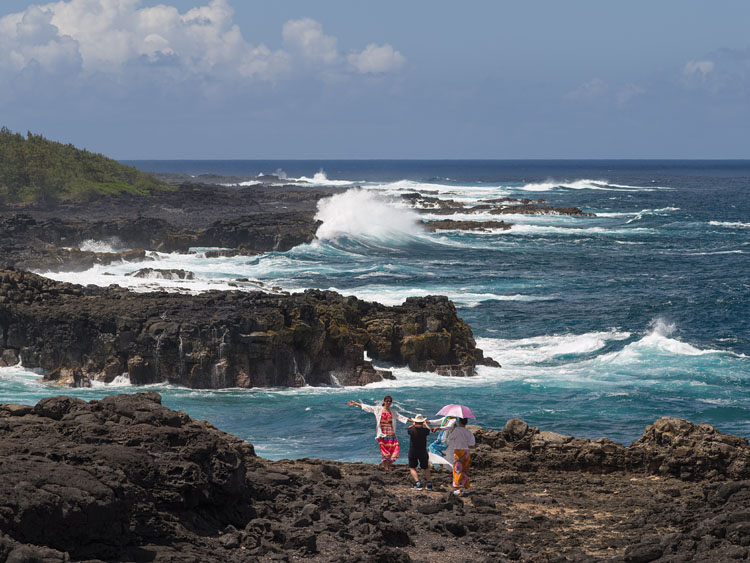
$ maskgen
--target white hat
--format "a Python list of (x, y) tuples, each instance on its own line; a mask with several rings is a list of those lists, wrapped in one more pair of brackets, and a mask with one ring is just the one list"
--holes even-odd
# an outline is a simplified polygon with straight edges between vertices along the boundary
[(426, 418), (421, 414), (417, 414), (413, 419), (415, 423), (422, 423), (426, 421)]

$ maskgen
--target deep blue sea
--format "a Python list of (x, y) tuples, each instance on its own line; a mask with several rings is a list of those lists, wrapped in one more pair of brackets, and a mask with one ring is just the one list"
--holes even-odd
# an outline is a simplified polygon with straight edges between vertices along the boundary
[[(142, 292), (164, 287), (186, 293), (244, 285), (236, 279), (246, 278), (292, 291), (319, 287), (387, 304), (401, 303), (408, 296), (435, 294), (449, 295), (473, 331), (479, 347), (502, 364), (501, 368), (480, 367), (474, 378), (448, 378), (396, 368), (397, 380), (360, 387), (199, 391), (162, 385), (148, 387), (161, 393), (165, 404), (253, 442), (259, 454), (272, 459), (309, 457), (379, 462), (372, 416), (345, 405), (349, 398), (376, 404), (388, 393), (403, 412), (433, 415), (447, 402), (470, 405), (482, 426), (501, 429), (509, 418), (518, 417), (543, 429), (588, 438), (604, 436), (629, 445), (659, 416), (675, 416), (716, 426), (720, 431), (750, 437), (750, 161), (149, 161), (127, 162), (147, 171), (242, 175), (276, 174), (308, 185), (333, 184), (350, 189), (321, 202), (317, 215), (323, 222), (314, 243), (259, 257), (206, 258), (201, 249), (190, 255), (154, 254), (159, 263), (109, 265), (81, 273), (49, 274), (52, 278), (79, 283), (122, 284)], [(427, 233), (417, 220), (446, 216), (417, 212), (402, 195), (414, 192), (471, 206), (500, 197), (540, 199), (555, 207), (578, 207), (597, 216), (458, 214), (449, 218), (486, 221), (502, 219), (515, 225), (508, 231)], [(112, 393), (139, 391), (125, 380), (105, 387), (69, 390), (42, 384), (37, 373), (18, 367), (0, 369), (0, 402), (36, 403), (41, 397), (65, 393), (91, 400)], [(193, 281), (131, 278), (126, 273), (143, 267), (184, 268), (196, 273)], [(117, 241), (87, 241), (86, 248), (117, 247)]]

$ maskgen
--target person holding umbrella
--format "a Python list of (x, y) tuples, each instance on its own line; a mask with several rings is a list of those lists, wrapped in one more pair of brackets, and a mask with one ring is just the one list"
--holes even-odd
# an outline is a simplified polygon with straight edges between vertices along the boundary
[(350, 406), (357, 406), (366, 412), (374, 413), (376, 420), (376, 438), (379, 444), (382, 459), (381, 464), (387, 472), (392, 472), (392, 465), (400, 455), (400, 448), (396, 433), (396, 422), (399, 421), (403, 423), (411, 422), (408, 418), (391, 409), (392, 397), (388, 395), (383, 398), (382, 406), (369, 405), (351, 400), (346, 404)]
[(453, 463), (453, 482), (454, 494), (460, 495), (462, 491), (470, 488), (469, 473), (471, 457), (468, 449), (475, 445), (475, 439), (473, 435), (466, 427), (469, 418), (476, 418), (469, 407), (455, 404), (450, 404), (442, 408), (437, 414), (457, 418), (458, 424), (447, 436), (449, 454), (445, 457)]
[(461, 495), (463, 490), (469, 489), (470, 485), (469, 477), (471, 456), (470, 455), (469, 448), (475, 445), (475, 438), (471, 432), (466, 428), (467, 418), (458, 418), (458, 426), (448, 435), (448, 442), (449, 446), (453, 451), (453, 486), (455, 495)]

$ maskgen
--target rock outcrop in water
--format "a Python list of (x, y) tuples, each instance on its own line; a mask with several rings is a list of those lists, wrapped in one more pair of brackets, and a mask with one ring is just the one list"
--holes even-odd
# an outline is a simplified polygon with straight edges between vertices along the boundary
[[(54, 218), (42, 221), (25, 214), (0, 217), (0, 230), (2, 255), (0, 266), (42, 271), (84, 271), (98, 264), (104, 265), (120, 261), (139, 261), (147, 259), (146, 250), (166, 252), (186, 252), (192, 247), (222, 247), (236, 249), (234, 252), (248, 254), (271, 251), (283, 251), (313, 240), (320, 222), (315, 220), (312, 213), (289, 212), (254, 216), (244, 216), (218, 220), (204, 228), (177, 227), (163, 219), (141, 217), (106, 219), (95, 221)], [(98, 252), (79, 248), (87, 241), (107, 241), (125, 250), (117, 252)]]
[[(525, 198), (520, 199), (507, 197), (498, 199), (486, 200), (476, 205), (468, 206), (459, 201), (429, 196), (414, 192), (400, 196), (409, 202), (419, 212), (442, 215), (488, 213), (494, 215), (514, 214), (533, 215), (563, 215), (583, 217), (595, 217), (595, 213), (585, 212), (576, 207), (570, 207), (564, 208), (545, 205), (545, 200), (539, 199), (535, 201)], [(439, 226), (440, 222), (428, 222), (427, 224), (435, 223)], [(461, 221), (471, 225), (472, 221)], [(468, 226), (459, 228), (477, 228)]]
[[(158, 393), (151, 392), (86, 401), (65, 397), (45, 398), (36, 405), (0, 405), (0, 561), (216, 562), (303, 561), (316, 562), (428, 562), (460, 559), (484, 562), (681, 563), (747, 560), (750, 555), (750, 472), (736, 463), (749, 455), (747, 440), (722, 434), (710, 427), (671, 418), (657, 420), (636, 443), (627, 447), (607, 441), (573, 438), (528, 427), (522, 420), (512, 420), (500, 431), (474, 429), (479, 441), (473, 453), (472, 490), (464, 497), (451, 495), (450, 472), (434, 471), (435, 492), (411, 490), (407, 467), (396, 464), (394, 473), (384, 473), (373, 464), (331, 462), (307, 459), (273, 462), (256, 457), (252, 445), (189, 416), (163, 407)], [(704, 467), (688, 474), (675, 467)], [(599, 445), (608, 451), (593, 456)]]
[(452, 303), (445, 297), (408, 298), (401, 306), (389, 307), (326, 291), (309, 290), (301, 294), (275, 295), (259, 292), (210, 292), (194, 296), (160, 292), (136, 294), (116, 286), (105, 288), (60, 283), (29, 273), (0, 269), (0, 366), (22, 361), (25, 367), (47, 369), (46, 378), (65, 385), (86, 386), (93, 380), (108, 382), (126, 372), (133, 384), (166, 382), (197, 388), (254, 387), (316, 385), (362, 385), (391, 376), (389, 372), (375, 369), (364, 357), (365, 351), (372, 360), (448, 375), (473, 376), (476, 364), (496, 365), (477, 349), (469, 326), (458, 317)]

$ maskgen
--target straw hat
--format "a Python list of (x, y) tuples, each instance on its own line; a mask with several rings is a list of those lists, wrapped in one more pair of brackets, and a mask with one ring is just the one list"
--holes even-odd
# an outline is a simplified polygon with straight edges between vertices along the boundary
[(422, 423), (426, 421), (426, 418), (421, 414), (417, 414), (413, 419), (415, 423)]

